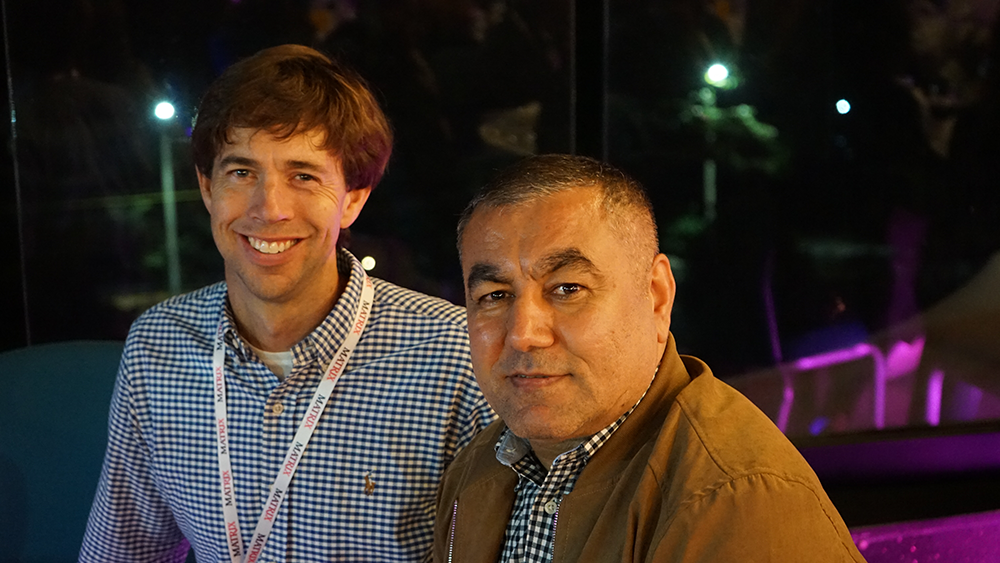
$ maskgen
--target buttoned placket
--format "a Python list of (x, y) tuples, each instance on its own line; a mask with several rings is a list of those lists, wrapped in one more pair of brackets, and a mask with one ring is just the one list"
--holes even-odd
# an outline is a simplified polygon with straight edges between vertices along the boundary
[[(271, 487), (292, 441), (319, 382), (322, 361), (316, 357), (316, 350), (309, 342), (301, 342), (293, 348), (293, 370), (284, 381), (279, 381), (267, 396), (263, 414), (262, 445), (267, 454), (261, 462), (260, 471), (260, 502), (254, 511), (254, 522), (269, 497)], [(280, 537), (289, 535), (288, 522), (295, 520), (288, 512), (294, 509), (295, 503), (287, 502), (287, 498), (276, 515), (271, 540), (266, 544), (261, 556), (260, 561), (282, 560), (286, 542)], [(270, 376), (277, 378), (264, 366)], [(294, 489), (289, 489), (289, 497)]]
[[(258, 497), (254, 506), (239, 509), (241, 522), (257, 522), (262, 509), (270, 500), (272, 486), (300, 424), (308, 409), (327, 365), (333, 360), (338, 348), (348, 336), (348, 328), (354, 320), (342, 321), (336, 309), (355, 309), (362, 293), (347, 291), (334, 310), (334, 320), (328, 319), (305, 339), (292, 348), (293, 358), (292, 372), (282, 381), (277, 378), (235, 331), (230, 309), (227, 305), (227, 344), (237, 367), (236, 374), (261, 402), (261, 417), (260, 444), (257, 468)], [(271, 541), (266, 543), (257, 561), (284, 560), (288, 537), (293, 531), (288, 526), (297, 519), (290, 512), (296, 504), (284, 502), (275, 515)], [(285, 499), (293, 494), (294, 488), (290, 486)], [(244, 541), (251, 541), (248, 533), (244, 531)], [(227, 369), (227, 380), (234, 370)], [(248, 489), (255, 479), (248, 479)], [(237, 492), (241, 485), (236, 482)]]
[[(527, 537), (531, 536), (532, 522), (539, 521), (550, 528), (550, 554), (554, 554), (559, 512), (563, 498), (572, 491), (575, 480), (587, 458), (586, 451), (580, 446), (557, 457), (549, 471), (543, 474), (544, 470), (533, 454), (527, 454), (510, 467), (519, 475), (518, 489), (527, 488), (526, 493), (534, 497), (528, 514), (523, 542), (527, 542)], [(510, 454), (515, 453), (508, 442), (505, 453)], [(522, 543), (522, 549), (527, 550), (527, 543)]]
[[(559, 512), (563, 498), (573, 490), (577, 478), (588, 458), (582, 445), (557, 457), (554, 461), (552, 466), (547, 474), (543, 483), (543, 491), (549, 490), (545, 498), (540, 498), (537, 503), (544, 512), (551, 517), (551, 549), (550, 553), (554, 555), (555, 549)], [(554, 482), (548, 483), (549, 479), (555, 477)], [(544, 500), (544, 505), (540, 502)]]
[[(530, 541), (537, 539), (543, 543), (535, 547), (554, 557), (555, 544), (560, 505), (564, 496), (570, 494), (575, 487), (576, 481), (591, 457), (627, 418), (641, 401), (645, 393), (633, 407), (616, 421), (575, 448), (556, 457), (551, 467), (547, 472), (530, 449), (527, 441), (517, 437), (507, 429), (495, 445), (498, 460), (519, 474), (519, 481), (515, 491), (515, 512), (525, 516), (512, 516), (508, 526), (508, 534), (513, 526), (519, 527), (524, 519), (523, 528), (514, 532), (523, 534), (517, 542), (526, 553)], [(539, 534), (532, 533), (532, 520), (539, 520), (542, 524), (547, 523), (551, 515), (548, 542)], [(535, 492), (529, 505), (525, 506), (530, 492)], [(505, 544), (503, 555), (510, 556), (507, 550), (510, 546)], [(524, 487), (531, 487), (532, 491), (522, 493)], [(524, 553), (524, 558), (530, 554)]]
[[(245, 527), (251, 522), (256, 522), (262, 508), (269, 498), (270, 487), (287, 450), (287, 445), (293, 438), (295, 430), (294, 414), (297, 410), (297, 385), (291, 381), (292, 375), (283, 383), (273, 373), (253, 352), (249, 345), (237, 334), (229, 315), (227, 331), (227, 362), (231, 362), (235, 369), (227, 367), (225, 375), (229, 389), (240, 388), (256, 396), (262, 411), (256, 474), (245, 479), (236, 481), (237, 498), (244, 497), (243, 488), (251, 489), (256, 482), (257, 495), (252, 504), (238, 503), (241, 526)], [(272, 551), (277, 546), (283, 546), (286, 541), (277, 541), (266, 544), (259, 561), (270, 561), (276, 557), (284, 557), (280, 549)], [(280, 510), (275, 519), (274, 530), (285, 530), (285, 512)], [(282, 404), (281, 415), (273, 412), (275, 404)], [(249, 541), (244, 527), (244, 541)]]

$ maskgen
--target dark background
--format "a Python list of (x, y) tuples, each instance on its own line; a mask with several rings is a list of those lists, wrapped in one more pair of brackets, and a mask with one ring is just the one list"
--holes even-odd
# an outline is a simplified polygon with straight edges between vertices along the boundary
[[(214, 248), (187, 149), (187, 135), (200, 92), (227, 64), (267, 46), (289, 41), (315, 46), (347, 61), (367, 78), (382, 100), (398, 137), (387, 173), (353, 230), (353, 251), (377, 258), (374, 275), (461, 303), (463, 298), (453, 235), (456, 217), (473, 192), (497, 169), (529, 153), (574, 152), (608, 159), (645, 183), (656, 205), (662, 242), (680, 283), (673, 327), (682, 351), (703, 357), (725, 378), (880, 335), (967, 284), (1000, 246), (1000, 196), (996, 187), (998, 130), (996, 3), (988, 0), (705, 0), (617, 0), (613, 2), (498, 0), (178, 0), (5, 0), (11, 110), (16, 116), (0, 163), (2, 236), (10, 252), (0, 278), (0, 349), (72, 339), (123, 339), (133, 318), (168, 294), (161, 188), (160, 135), (170, 139), (176, 180), (182, 291), (221, 279), (221, 261)], [(727, 63), (734, 77), (728, 88), (708, 87), (703, 77), (709, 63)], [(717, 205), (710, 211), (702, 198), (705, 161), (716, 163)], [(152, 117), (152, 106), (162, 98), (174, 102), (179, 114), (167, 124)], [(704, 87), (715, 93), (711, 107), (698, 96)], [(842, 97), (853, 109), (843, 116), (834, 107)]]
[[(605, 159), (631, 173), (647, 187), (656, 208), (663, 252), (668, 253), (679, 286), (672, 327), (682, 352), (699, 356), (777, 421), (784, 390), (796, 392), (786, 433), (800, 445), (850, 526), (998, 509), (995, 447), (945, 468), (939, 466), (954, 444), (997, 442), (1000, 396), (1000, 261), (989, 262), (1000, 249), (998, 25), (997, 0), (54, 0), (0, 0), (5, 14), (5, 95), (11, 118), (0, 163), (0, 237), (8, 251), (0, 275), (0, 351), (77, 340), (122, 340), (140, 312), (170, 295), (161, 177), (164, 166), (175, 173), (181, 288), (185, 292), (222, 279), (222, 267), (197, 190), (187, 139), (200, 92), (228, 65), (267, 46), (289, 42), (314, 46), (348, 62), (370, 81), (392, 122), (398, 139), (385, 177), (352, 230), (352, 251), (377, 260), (373, 275), (462, 304), (463, 296), (454, 238), (456, 218), (472, 194), (499, 168), (532, 153), (569, 152)], [(870, 342), (887, 357), (886, 430), (874, 430), (872, 358), (864, 357), (828, 369), (798, 370), (794, 360)], [(102, 436), (106, 402), (74, 393), (59, 413)], [(10, 401), (18, 401), (12, 382), (62, 374), (34, 363), (41, 372), (0, 372)], [(80, 527), (89, 497), (82, 456), (72, 468), (51, 464), (84, 480), (76, 489)], [(732, 76), (724, 86), (708, 86), (704, 71), (714, 62), (726, 63)], [(921, 344), (913, 365), (893, 363), (894, 349)], [(152, 116), (159, 100), (170, 100), (179, 113), (167, 123)], [(107, 377), (92, 393), (107, 393), (111, 375), (106, 356), (91, 370)], [(2, 436), (12, 441), (29, 421), (10, 408), (14, 423)], [(11, 476), (12, 504), (34, 507)], [(927, 416), (935, 380), (940, 421)], [(89, 447), (91, 471), (96, 475), (99, 451)], [(714, 184), (718, 199), (706, 203), (705, 188)], [(6, 527), (18, 540), (24, 519)], [(163, 141), (173, 149), (170, 160), (160, 158)], [(70, 412), (86, 405), (89, 423)], [(845, 115), (835, 109), (842, 98), (852, 107)], [(79, 365), (73, 343), (66, 365)]]

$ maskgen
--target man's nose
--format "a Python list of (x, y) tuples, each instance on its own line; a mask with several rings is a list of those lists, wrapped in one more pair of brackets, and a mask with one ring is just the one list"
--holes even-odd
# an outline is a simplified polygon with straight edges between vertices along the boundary
[(275, 222), (291, 218), (291, 203), (287, 189), (280, 180), (272, 175), (265, 175), (258, 181), (251, 198), (250, 213), (253, 218), (265, 222)]
[(516, 350), (524, 352), (539, 348), (544, 348), (552, 345), (554, 341), (554, 334), (552, 328), (553, 317), (552, 312), (541, 296), (518, 296), (514, 301), (508, 320), (507, 341), (509, 346)]

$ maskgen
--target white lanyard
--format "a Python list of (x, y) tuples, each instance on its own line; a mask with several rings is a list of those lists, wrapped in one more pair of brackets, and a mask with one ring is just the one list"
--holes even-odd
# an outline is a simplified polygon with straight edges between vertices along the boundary
[(267, 501), (262, 511), (244, 560), (243, 543), (239, 525), (229, 449), (226, 391), (224, 376), (225, 350), (223, 326), (221, 321), (218, 327), (213, 355), (213, 371), (215, 382), (215, 411), (217, 426), (218, 456), (222, 502), (228, 546), (232, 563), (253, 563), (257, 561), (269, 536), (276, 516), (293, 475), (334, 388), (358, 342), (368, 319), (374, 299), (374, 288), (369, 277), (365, 275), (358, 309), (349, 333), (330, 363), (300, 424), (270, 491)]

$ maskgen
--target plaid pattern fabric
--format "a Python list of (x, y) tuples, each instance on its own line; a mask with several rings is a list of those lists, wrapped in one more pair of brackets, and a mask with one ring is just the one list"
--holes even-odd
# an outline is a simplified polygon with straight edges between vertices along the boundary
[(553, 557), (555, 532), (558, 525), (559, 507), (564, 496), (571, 493), (579, 476), (591, 458), (629, 416), (645, 395), (645, 391), (639, 401), (617, 420), (591, 437), (575, 448), (556, 457), (550, 470), (546, 470), (532, 451), (527, 440), (517, 437), (508, 429), (503, 432), (495, 445), (498, 461), (512, 468), (519, 476), (514, 505), (505, 535), (504, 547), (500, 559), (501, 563), (538, 563), (551, 561)]
[[(112, 401), (107, 454), (79, 560), (89, 562), (182, 562), (190, 544), (199, 562), (228, 561), (216, 451), (212, 359), (213, 338), (222, 313), (226, 342), (226, 374), (230, 443), (237, 502), (244, 543), (249, 540), (269, 489), (327, 364), (347, 334), (360, 297), (363, 271), (355, 258), (342, 249), (337, 259), (340, 271), (350, 276), (347, 288), (324, 322), (293, 348), (294, 366), (288, 378), (280, 382), (236, 332), (223, 283), (159, 303), (135, 322), (127, 340)], [(281, 507), (261, 561), (421, 561), (430, 551), (437, 484), (446, 466), (473, 435), (495, 418), (476, 385), (471, 367), (464, 309), (374, 278), (375, 301), (365, 332), (332, 396)]]

